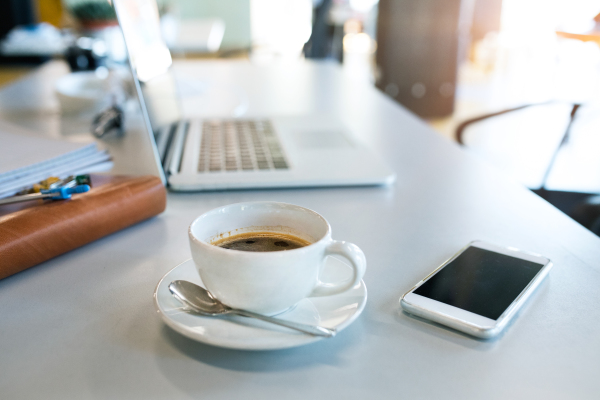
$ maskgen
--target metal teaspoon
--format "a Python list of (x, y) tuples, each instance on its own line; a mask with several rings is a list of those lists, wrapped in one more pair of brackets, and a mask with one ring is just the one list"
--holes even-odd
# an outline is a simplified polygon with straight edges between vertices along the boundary
[(204, 288), (188, 281), (182, 280), (177, 280), (169, 283), (169, 290), (173, 296), (199, 314), (206, 316), (215, 316), (229, 314), (235, 314), (247, 317), (255, 318), (316, 336), (329, 337), (335, 336), (336, 330), (323, 327), (304, 324), (279, 319), (267, 316), (244, 310), (231, 308), (225, 305), (215, 298)]

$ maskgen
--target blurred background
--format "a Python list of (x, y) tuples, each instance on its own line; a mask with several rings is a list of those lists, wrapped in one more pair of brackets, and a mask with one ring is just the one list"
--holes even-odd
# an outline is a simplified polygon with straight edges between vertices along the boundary
[[(352, 83), (374, 85), (393, 101), (399, 103), (431, 125), (439, 134), (458, 142), (475, 155), (494, 165), (581, 222), (579, 215), (592, 212), (587, 205), (599, 203), (600, 189), (600, 0), (179, 0), (158, 0), (162, 32), (174, 59), (241, 59), (258, 64), (303, 62), (312, 61), (338, 63)], [(91, 71), (101, 78), (126, 64), (126, 53), (112, 7), (107, 0), (0, 0), (0, 85), (7, 85), (46, 61), (59, 58), (67, 62), (71, 71)], [(599, 226), (586, 226), (600, 232), (600, 218), (596, 218)]]

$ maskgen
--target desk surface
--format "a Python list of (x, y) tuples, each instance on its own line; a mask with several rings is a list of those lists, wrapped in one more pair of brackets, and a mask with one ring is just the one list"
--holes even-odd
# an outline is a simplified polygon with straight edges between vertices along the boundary
[[(169, 193), (167, 210), (161, 215), (18, 274), (0, 281), (0, 391), (5, 398), (200, 398), (222, 399), (249, 398), (482, 398), (597, 398), (600, 394), (600, 289), (600, 239), (524, 188), (436, 134), (422, 122), (366, 84), (353, 81), (333, 65), (306, 63), (260, 67), (241, 62), (195, 62), (176, 65), (183, 72), (242, 88), (248, 96), (248, 115), (326, 112), (337, 116), (387, 160), (399, 177), (392, 187), (241, 191), (205, 193)], [(165, 326), (156, 315), (151, 297), (156, 284), (166, 272), (191, 256), (187, 241), (187, 226), (197, 215), (222, 204), (258, 200), (274, 200), (298, 204), (318, 211), (331, 222), (334, 237), (356, 243), (364, 250), (369, 265), (364, 279), (370, 295), (362, 317), (335, 338), (294, 349), (269, 352), (245, 352), (215, 348), (186, 339)], [(474, 238), (542, 253), (555, 263), (547, 279), (505, 333), (495, 341), (480, 341), (400, 312), (397, 299), (443, 261)], [(53, 63), (0, 91), (0, 114), (2, 118), (51, 136), (62, 133), (79, 138), (77, 120), (61, 117), (51, 96), (51, 80), (65, 71), (61, 64)]]

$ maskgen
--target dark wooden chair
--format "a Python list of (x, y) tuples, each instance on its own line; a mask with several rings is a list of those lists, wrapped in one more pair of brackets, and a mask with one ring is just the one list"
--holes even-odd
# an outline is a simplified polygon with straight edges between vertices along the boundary
[[(549, 175), (552, 170), (557, 156), (563, 147), (568, 141), (571, 133), (571, 129), (576, 116), (581, 104), (573, 104), (570, 115), (570, 119), (566, 129), (558, 146), (555, 150), (549, 163), (546, 168), (542, 182), (539, 188), (531, 190), (582, 225), (600, 237), (600, 195), (597, 193), (587, 193), (549, 190), (545, 187)], [(524, 105), (484, 115), (464, 121), (455, 129), (455, 138), (458, 143), (465, 146), (464, 135), (467, 128), (472, 125), (487, 119), (524, 109), (529, 107), (543, 105), (549, 103), (537, 103)]]

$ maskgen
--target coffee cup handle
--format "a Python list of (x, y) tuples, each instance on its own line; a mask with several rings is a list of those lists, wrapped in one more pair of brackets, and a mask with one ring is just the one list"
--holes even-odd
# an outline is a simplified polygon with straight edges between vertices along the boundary
[(366, 259), (364, 254), (360, 248), (354, 244), (342, 241), (332, 241), (327, 247), (325, 251), (325, 257), (332, 255), (339, 255), (350, 261), (353, 271), (353, 275), (351, 279), (347, 279), (339, 282), (331, 283), (324, 283), (319, 280), (309, 297), (319, 297), (337, 294), (347, 291), (359, 283), (363, 277), (366, 269)]

